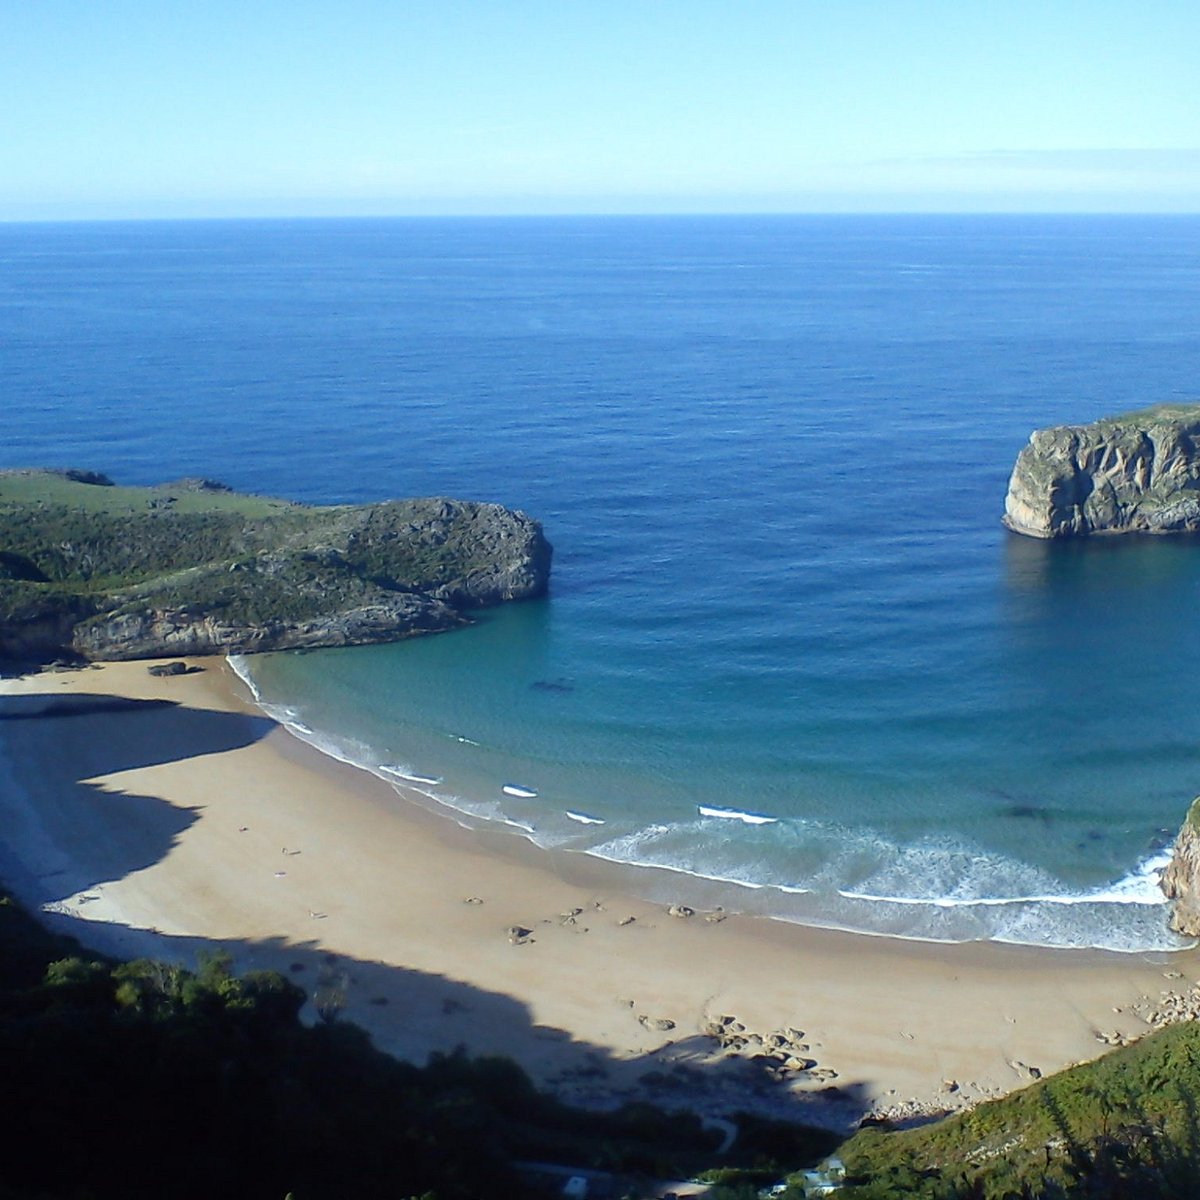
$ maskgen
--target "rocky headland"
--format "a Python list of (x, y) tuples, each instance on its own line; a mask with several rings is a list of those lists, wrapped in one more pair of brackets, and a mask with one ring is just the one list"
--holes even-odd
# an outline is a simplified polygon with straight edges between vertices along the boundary
[(1164, 894), (1172, 903), (1171, 928), (1184, 936), (1200, 936), (1200, 798), (1196, 798), (1192, 804), (1174, 844), (1171, 859), (1160, 881)]
[(1062, 426), (1035, 431), (1015, 463), (1006, 498), (1004, 522), (1013, 531), (1042, 539), (1130, 532), (1153, 533), (1191, 532), (1200, 529), (1200, 404), (1163, 404), (1119, 417), (1103, 419), (1088, 425)]
[(191, 479), (152, 488), (122, 488), (94, 472), (14, 471), (0, 473), (0, 658), (38, 661), (62, 657), (109, 660), (340, 646), (384, 642), (463, 625), (469, 609), (541, 595), (547, 588), (552, 551), (537, 520), (497, 505), (439, 498), (389, 501), (377, 504), (318, 507), (235, 493), (212, 481)]

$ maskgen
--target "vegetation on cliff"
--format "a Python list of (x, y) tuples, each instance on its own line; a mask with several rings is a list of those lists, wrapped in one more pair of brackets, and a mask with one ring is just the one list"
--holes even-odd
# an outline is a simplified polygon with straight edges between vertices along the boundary
[(1188, 1200), (1200, 1193), (1200, 1024), (1186, 1020), (1110, 1053), (1095, 1062), (1071, 1068), (1002, 1099), (921, 1128), (892, 1132), (866, 1128), (841, 1147), (849, 1184), (839, 1195), (848, 1200), (889, 1200), (912, 1197), (930, 1200), (1063, 1200), (1083, 1197), (1149, 1200)]
[(392, 501), (374, 505), (313, 507), (239, 494), (199, 479), (153, 488), (117, 488), (102, 476), (87, 473), (30, 471), (0, 473), (0, 656), (40, 658), (69, 653), (96, 660), (378, 642), (462, 624), (464, 609), (541, 594), (547, 585), (551, 551), (536, 521), (498, 506), (440, 499)]
[(3, 1154), (0, 1200), (147, 1200), (165, 1195), (184, 1200), (250, 1196), (323, 1200), (420, 1197), (441, 1200), (559, 1194), (519, 1175), (516, 1162), (532, 1160), (614, 1172), (614, 1182), (639, 1194), (637, 1180), (686, 1177), (718, 1163), (755, 1166), (773, 1178), (830, 1150), (831, 1134), (746, 1117), (734, 1156), (716, 1154), (721, 1137), (694, 1117), (633, 1103), (609, 1113), (582, 1112), (538, 1092), (518, 1066), (506, 1059), (440, 1055), (421, 1068), (375, 1051), (364, 1031), (338, 1019), (336, 1006), (319, 1008), (322, 1018), (311, 1028), (298, 1020), (305, 993), (275, 971), (235, 975), (222, 955), (204, 957), (195, 971), (148, 959), (122, 963), (100, 958), (43, 928), (0, 892), (0, 1062), (5, 1063), (0, 1105)]

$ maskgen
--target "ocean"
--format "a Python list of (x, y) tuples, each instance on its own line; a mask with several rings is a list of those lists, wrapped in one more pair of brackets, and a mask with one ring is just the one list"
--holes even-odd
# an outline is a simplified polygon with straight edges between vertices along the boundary
[(6, 386), (3, 465), (91, 467), (132, 485), (203, 474), (240, 489), (324, 504), (432, 494), (496, 501), (539, 517), (556, 551), (549, 597), (482, 613), (468, 630), (381, 647), (245, 657), (237, 663), (267, 709), (324, 750), (410, 786), (460, 821), (498, 823), (548, 850), (660, 867), (661, 886), (686, 900), (692, 874), (730, 908), (881, 935), (1139, 950), (1173, 947), (1154, 875), (1200, 781), (1199, 541), (1191, 537), (1045, 545), (1000, 527), (1007, 475), (1032, 429), (1200, 395), (1200, 217), (1083, 216), (723, 217), (301, 220), (0, 225), (0, 354)]

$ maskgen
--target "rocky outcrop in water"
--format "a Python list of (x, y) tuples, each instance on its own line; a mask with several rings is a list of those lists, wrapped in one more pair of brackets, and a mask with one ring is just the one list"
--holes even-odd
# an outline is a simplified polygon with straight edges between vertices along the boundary
[(1200, 797), (1193, 802), (1174, 844), (1171, 860), (1160, 881), (1163, 892), (1172, 903), (1171, 928), (1186, 936), (1200, 936)]
[(0, 472), (0, 657), (37, 660), (64, 656), (108, 660), (355, 645), (388, 641), (466, 624), (468, 609), (540, 595), (547, 588), (552, 552), (537, 521), (502, 506), (437, 498), (351, 506), (313, 507), (235, 493), (209, 480), (186, 480), (156, 488), (121, 488), (93, 472)]
[(1063, 426), (1035, 431), (1015, 463), (1006, 498), (1004, 523), (1014, 531), (1041, 539), (1128, 532), (1164, 533), (1200, 531), (1200, 404), (1196, 405), (1163, 405), (1082, 426)]

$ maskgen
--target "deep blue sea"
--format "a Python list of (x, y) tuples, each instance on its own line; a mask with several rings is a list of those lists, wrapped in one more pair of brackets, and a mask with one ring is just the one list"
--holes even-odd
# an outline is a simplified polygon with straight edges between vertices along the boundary
[(1008, 472), (1032, 429), (1200, 395), (1200, 217), (854, 216), (271, 221), (0, 225), (0, 346), (5, 416), (0, 465), (88, 466), (133, 484), (206, 474), (243, 489), (325, 504), (434, 493), (498, 501), (540, 517), (557, 553), (549, 598), (483, 613), (472, 629), (397, 645), (243, 660), (265, 704), (316, 744), (391, 778), (406, 774), (449, 812), (498, 821), (544, 846), (730, 881), (725, 906), (881, 934), (1134, 949), (1171, 945), (1152, 871), (1200, 784), (1200, 541), (1135, 539), (1063, 545), (1020, 539), (999, 525)]

